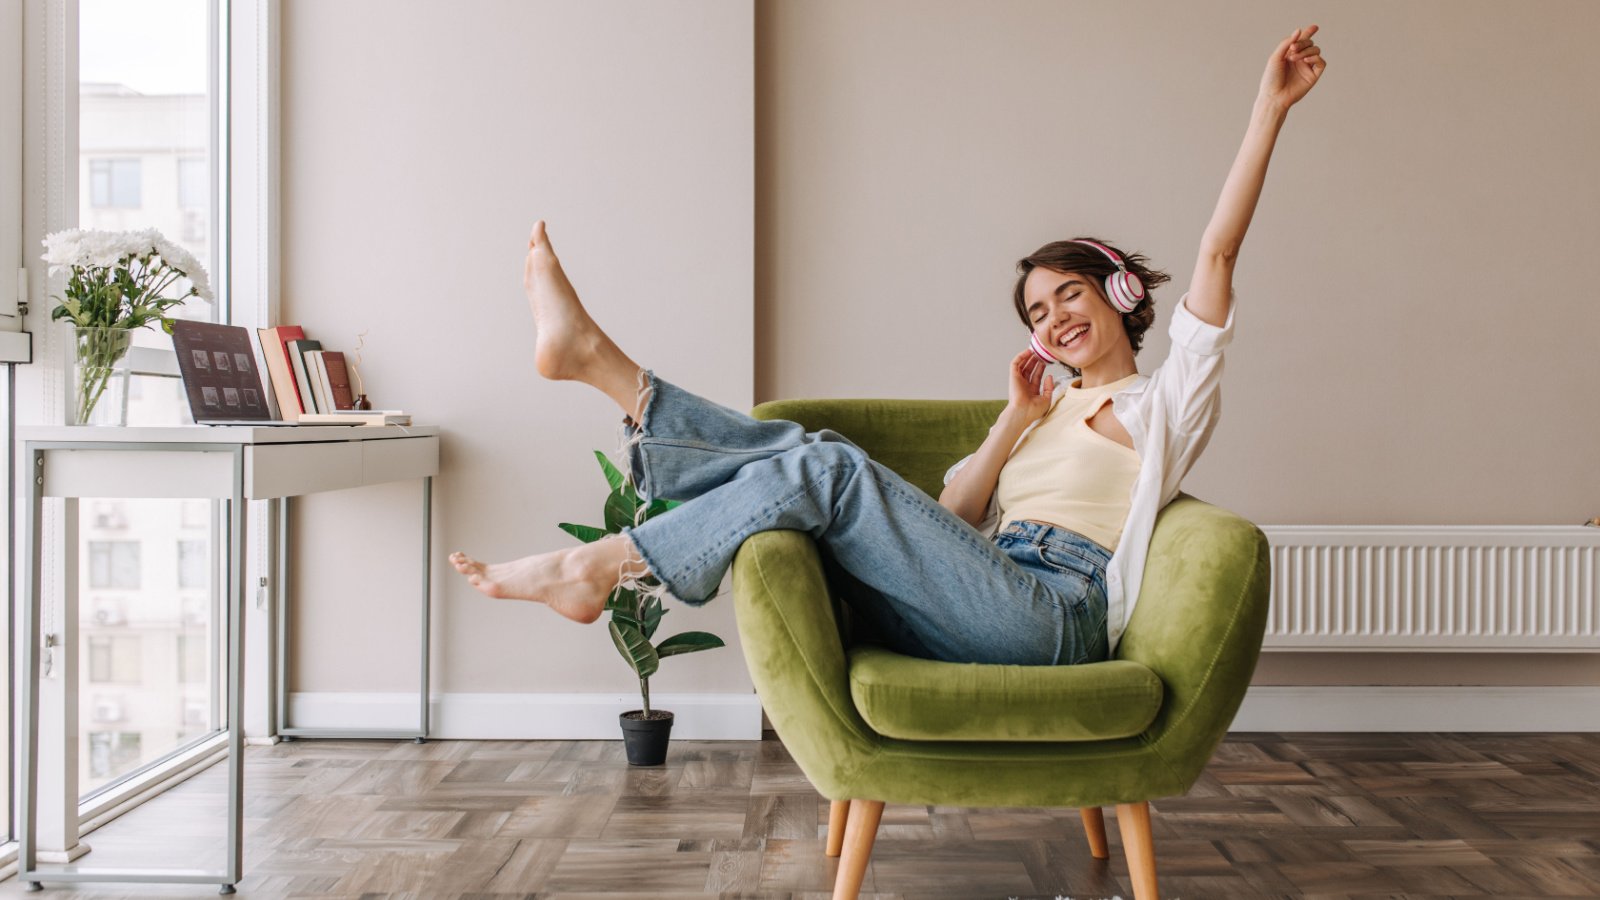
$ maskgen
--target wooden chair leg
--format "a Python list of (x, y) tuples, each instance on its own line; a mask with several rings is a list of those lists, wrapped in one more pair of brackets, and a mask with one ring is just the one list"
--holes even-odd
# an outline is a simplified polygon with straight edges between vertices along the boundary
[(843, 850), (832, 899), (837, 900), (857, 900), (867, 867), (884, 806), (884, 801), (851, 800), (845, 833)]
[(1109, 859), (1109, 853), (1103, 811), (1099, 806), (1081, 808), (1080, 811), (1092, 856), (1098, 859)]
[(836, 857), (840, 856), (845, 834), (850, 800), (835, 800), (831, 802), (825, 856), (830, 857)]
[(1117, 803), (1117, 816), (1132, 883), (1135, 900), (1159, 900), (1149, 808), (1147, 800), (1135, 803)]

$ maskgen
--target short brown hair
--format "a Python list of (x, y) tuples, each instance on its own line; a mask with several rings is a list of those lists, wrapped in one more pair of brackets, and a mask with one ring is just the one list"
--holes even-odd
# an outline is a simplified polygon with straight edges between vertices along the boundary
[[(1063, 273), (1071, 272), (1091, 276), (1090, 283), (1104, 302), (1104, 278), (1117, 271), (1116, 265), (1102, 252), (1091, 246), (1068, 240), (1049, 242), (1017, 263), (1019, 275), (1014, 290), (1014, 305), (1022, 323), (1031, 331), (1033, 326), (1027, 314), (1024, 287), (1030, 272), (1040, 267)], [(1127, 269), (1138, 276), (1146, 289), (1146, 295), (1132, 312), (1123, 315), (1122, 320), (1133, 351), (1136, 355), (1141, 347), (1144, 334), (1154, 323), (1153, 289), (1171, 280), (1167, 273), (1149, 268), (1148, 258), (1140, 254), (1126, 252), (1107, 241), (1093, 237), (1076, 238), (1103, 245), (1122, 258)], [(1082, 374), (1079, 370), (1068, 365), (1068, 369), (1074, 377)]]

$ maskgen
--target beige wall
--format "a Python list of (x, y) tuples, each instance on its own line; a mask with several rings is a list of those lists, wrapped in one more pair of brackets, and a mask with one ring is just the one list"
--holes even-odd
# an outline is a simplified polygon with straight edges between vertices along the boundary
[[(481, 599), (442, 566), (456, 547), (495, 559), (567, 545), (555, 521), (591, 521), (604, 490), (587, 451), (614, 448), (616, 411), (586, 387), (542, 382), (531, 370), (532, 327), (517, 281), (526, 228), (542, 215), (580, 291), (623, 346), (679, 383), (738, 409), (776, 396), (1002, 397), (1005, 362), (1024, 337), (1007, 304), (1015, 259), (1047, 240), (1093, 232), (1148, 254), (1173, 276), (1140, 362), (1147, 372), (1166, 354), (1166, 325), (1241, 137), (1267, 50), (1295, 25), (1317, 21), (1331, 66), (1322, 86), (1289, 117), (1238, 269), (1239, 337), (1229, 356), (1226, 415), (1186, 489), (1266, 524), (1569, 524), (1600, 513), (1597, 380), (1600, 318), (1577, 269), (1600, 237), (1600, 184), (1591, 152), (1600, 137), (1600, 71), (1585, 63), (1600, 6), (1584, 2), (1231, 3), (861, 2), (635, 4), (471, 2), (397, 18), (390, 3), (288, 1), (283, 8), (284, 319), (347, 351), (364, 328), (374, 398), (446, 429), (435, 499), (436, 691), (628, 691), (633, 686), (602, 630), (574, 627), (539, 609)], [(414, 669), (417, 487), (402, 484), (301, 501), (296, 519), (296, 691), (408, 690)], [(1600, 656), (1572, 654), (1266, 653), (1257, 684), (1599, 684)], [(658, 691), (747, 691), (737, 647), (669, 662), (654, 683)], [(668, 620), (735, 637), (730, 605), (715, 603)]]
[[(283, 321), (302, 324), (311, 337), (348, 352), (365, 329), (364, 372), (377, 406), (402, 407), (443, 430), (441, 472), (435, 483), (435, 690), (445, 692), (629, 692), (638, 686), (602, 627), (581, 628), (533, 604), (488, 600), (466, 585), (444, 560), (456, 548), (493, 561), (572, 545), (557, 522), (598, 523), (606, 486), (590, 451), (614, 451), (620, 412), (587, 386), (541, 381), (531, 366), (534, 330), (519, 281), (527, 236), (534, 219), (545, 218), (570, 276), (602, 326), (644, 365), (723, 404), (747, 409), (752, 401), (753, 15), (750, 2), (468, 2), (421, 4), (292, 0), (282, 6)], [(401, 691), (415, 688), (420, 488), (406, 483), (299, 500), (291, 587), (297, 599), (292, 689), (306, 691)], [(749, 692), (729, 602), (701, 609), (675, 608), (664, 627), (708, 629), (729, 639), (730, 648), (667, 661), (651, 686), (658, 692)]]
[[(1599, 308), (1583, 267), (1600, 241), (1600, 69), (1588, 63), (1600, 5), (1582, 0), (1517, 4), (1490, 2), (1319, 3), (1236, 0), (1214, 5), (1165, 2), (955, 2), (814, 0), (757, 7), (756, 397), (1003, 398), (1007, 360), (1026, 340), (1008, 302), (1017, 259), (1049, 240), (1093, 233), (1148, 255), (1174, 279), (1157, 293), (1158, 318), (1139, 360), (1147, 373), (1165, 357), (1171, 306), (1187, 287), (1199, 241), (1242, 137), (1267, 53), (1296, 26), (1316, 22), (1329, 66), (1321, 84), (1288, 118), (1235, 276), (1240, 305), (1220, 427), (1185, 489), (1265, 524), (1577, 524), (1600, 512)], [(1269, 654), (1262, 659), (1257, 684), (1600, 684), (1600, 656), (1571, 654)]]

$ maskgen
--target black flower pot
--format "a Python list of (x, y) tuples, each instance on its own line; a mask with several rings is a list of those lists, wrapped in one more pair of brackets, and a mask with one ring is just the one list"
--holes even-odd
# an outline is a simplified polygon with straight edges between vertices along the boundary
[(671, 730), (674, 719), (673, 713), (669, 711), (652, 710), (647, 720), (642, 710), (634, 710), (620, 714), (619, 719), (622, 729), (626, 753), (629, 764), (635, 766), (655, 766), (664, 764)]

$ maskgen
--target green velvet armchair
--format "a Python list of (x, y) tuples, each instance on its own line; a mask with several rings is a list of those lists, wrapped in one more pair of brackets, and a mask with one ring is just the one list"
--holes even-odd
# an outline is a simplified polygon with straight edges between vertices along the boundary
[[(814, 786), (832, 802), (826, 855), (842, 857), (833, 897), (854, 900), (860, 888), (885, 803), (979, 807), (1079, 807), (1093, 857), (1109, 858), (1101, 806), (1114, 803), (1136, 900), (1158, 898), (1148, 800), (1185, 794), (1200, 774), (1237, 712), (1259, 657), (1268, 611), (1270, 561), (1267, 539), (1255, 524), (1182, 493), (1158, 515), (1139, 602), (1111, 661), (1083, 665), (1046, 667), (946, 663), (915, 659), (870, 645), (852, 646), (838, 583), (830, 580), (815, 542), (804, 531), (778, 530), (757, 533), (743, 543), (732, 566), (738, 628), (755, 686), (777, 734)], [(762, 404), (753, 411), (755, 418), (793, 420), (812, 430), (832, 428), (936, 498), (948, 467), (981, 444), (1004, 401), (796, 400)]]

